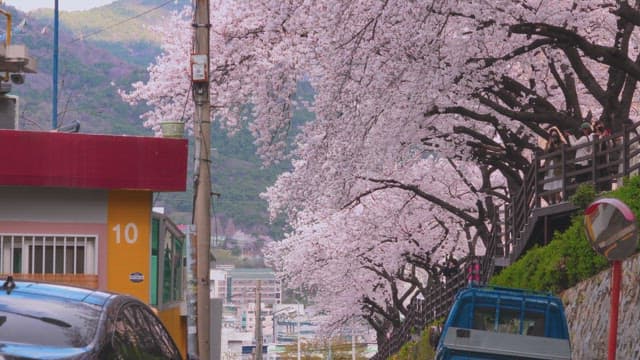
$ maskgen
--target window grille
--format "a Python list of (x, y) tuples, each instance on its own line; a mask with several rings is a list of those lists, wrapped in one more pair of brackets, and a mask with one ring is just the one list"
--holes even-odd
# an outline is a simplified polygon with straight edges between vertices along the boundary
[(27, 274), (97, 274), (97, 236), (93, 235), (41, 235), (19, 234), (0, 234), (0, 273)]

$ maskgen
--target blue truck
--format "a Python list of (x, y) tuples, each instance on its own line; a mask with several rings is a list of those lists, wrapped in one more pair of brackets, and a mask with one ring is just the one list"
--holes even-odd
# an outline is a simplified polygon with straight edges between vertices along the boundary
[(568, 328), (563, 305), (560, 299), (552, 295), (524, 290), (496, 287), (468, 287), (458, 293), (443, 327), (436, 351), (436, 360), (534, 359), (555, 360), (571, 360), (571, 352)]

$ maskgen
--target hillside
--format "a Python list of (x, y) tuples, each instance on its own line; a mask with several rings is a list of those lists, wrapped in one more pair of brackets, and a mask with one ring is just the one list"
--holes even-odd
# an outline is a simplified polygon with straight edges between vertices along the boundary
[[(115, 134), (150, 135), (150, 131), (143, 129), (137, 117), (145, 107), (133, 108), (121, 101), (115, 90), (119, 87), (125, 87), (132, 82), (144, 79), (146, 75), (146, 67), (160, 52), (157, 40), (152, 38), (153, 34), (145, 28), (155, 21), (168, 14), (169, 9), (160, 8), (146, 16), (123, 22), (140, 11), (138, 1), (121, 1), (108, 6), (88, 11), (60, 13), (59, 56), (58, 124), (63, 124), (76, 120), (82, 123), (82, 132)], [(24, 85), (14, 87), (13, 93), (21, 96), (21, 128), (29, 130), (45, 130), (51, 128), (51, 100), (53, 44), (53, 12), (40, 10), (25, 15), (14, 10), (13, 22), (22, 26), (13, 30), (12, 43), (24, 43), (38, 62), (38, 74), (29, 74)], [(106, 22), (119, 25), (98, 32), (109, 25), (99, 26)], [(86, 23), (95, 24), (89, 27)], [(124, 9), (121, 4), (127, 4)]]
[[(191, 5), (189, 0), (120, 0), (109, 5), (86, 11), (60, 12), (59, 55), (58, 125), (62, 125), (76, 120), (81, 123), (81, 132), (123, 135), (138, 135), (151, 136), (151, 131), (143, 127), (139, 115), (147, 110), (144, 105), (132, 107), (122, 101), (116, 92), (118, 88), (128, 89), (131, 83), (148, 78), (146, 68), (160, 52), (159, 40), (148, 27), (159, 22), (172, 11)], [(246, 130), (230, 138), (215, 126), (212, 132), (212, 146), (216, 149), (212, 158), (212, 189), (221, 195), (213, 199), (214, 213), (217, 219), (214, 235), (230, 237), (237, 231), (254, 236), (280, 237), (281, 226), (268, 224), (265, 202), (258, 196), (288, 164), (264, 169), (257, 158), (250, 134)], [(25, 44), (38, 62), (38, 74), (28, 74), (25, 84), (13, 87), (12, 93), (20, 96), (20, 128), (27, 130), (47, 130), (51, 128), (51, 118), (53, 38), (53, 11), (39, 10), (25, 14), (7, 6), (13, 15), (14, 29), (12, 43)], [(189, 161), (188, 191), (184, 193), (159, 193), (154, 200), (154, 206), (164, 206), (177, 223), (190, 223), (192, 208), (192, 179), (191, 174), (193, 162)]]
[[(72, 34), (75, 39), (90, 39), (92, 43), (110, 46), (127, 45), (138, 43), (150, 43), (157, 45), (159, 41), (156, 34), (148, 27), (161, 24), (163, 19), (172, 11), (181, 9), (186, 6), (190, 6), (190, 0), (119, 0), (108, 5), (84, 11), (60, 12), (60, 21), (67, 31)], [(50, 23), (53, 15), (51, 10), (42, 9), (27, 14), (35, 19)], [(132, 56), (128, 61), (136, 61)]]

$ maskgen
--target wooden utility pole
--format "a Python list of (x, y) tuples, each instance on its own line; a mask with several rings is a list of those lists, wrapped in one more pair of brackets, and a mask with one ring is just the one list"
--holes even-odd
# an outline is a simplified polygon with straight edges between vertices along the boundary
[(256, 341), (255, 356), (255, 360), (262, 360), (263, 356), (262, 348), (263, 346), (262, 324), (261, 303), (261, 280), (258, 280), (257, 284), (256, 293), (256, 308), (255, 315), (256, 313), (255, 326), (255, 335)]
[(211, 145), (211, 124), (209, 83), (209, 41), (210, 33), (209, 0), (195, 0), (194, 18), (193, 25), (195, 30), (194, 39), (194, 53), (191, 60), (191, 67), (193, 87), (193, 95), (195, 104), (194, 121), (195, 149), (194, 182), (196, 194), (194, 216), (196, 231), (196, 251), (197, 303), (196, 308), (197, 318), (198, 358), (204, 360), (210, 360), (210, 277), (209, 273), (210, 263), (210, 235), (211, 230), (210, 219), (211, 189), (210, 162), (209, 158)]
[[(54, 5), (54, 42), (53, 61), (52, 82), (53, 80), (52, 89), (52, 129), (58, 129), (58, 70), (59, 48), (59, 0), (55, 0)], [(5, 36), (9, 36), (8, 34)]]

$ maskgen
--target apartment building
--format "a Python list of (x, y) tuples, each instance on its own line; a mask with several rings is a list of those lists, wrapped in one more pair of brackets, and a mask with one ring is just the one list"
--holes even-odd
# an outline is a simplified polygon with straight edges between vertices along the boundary
[(261, 302), (268, 305), (279, 304), (282, 298), (282, 289), (281, 282), (276, 279), (274, 271), (269, 268), (234, 268), (227, 271), (226, 292), (226, 302), (235, 304), (240, 306), (244, 306), (249, 303), (255, 303), (256, 299), (256, 289), (260, 286)]

